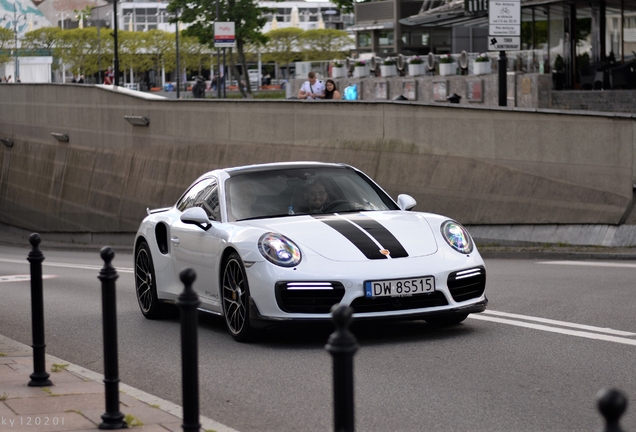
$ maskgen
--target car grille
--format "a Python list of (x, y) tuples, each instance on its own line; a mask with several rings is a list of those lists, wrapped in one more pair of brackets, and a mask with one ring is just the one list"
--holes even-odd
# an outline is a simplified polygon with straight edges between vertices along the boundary
[(483, 266), (473, 268), (451, 273), (448, 278), (447, 285), (452, 296), (456, 302), (462, 302), (471, 299), (480, 297), (484, 293), (486, 282), (486, 272)]
[(275, 287), (276, 295), (276, 299), (279, 307), (282, 311), (290, 313), (313, 313), (317, 314), (330, 313), (332, 306), (340, 302), (345, 293), (344, 286), (338, 282), (305, 282), (278, 282)]
[(409, 297), (381, 297), (371, 298), (361, 297), (357, 298), (350, 304), (353, 309), (355, 313), (381, 312), (388, 311), (406, 310), (441, 306), (448, 305), (448, 301), (442, 292), (438, 291), (432, 293), (416, 295)]

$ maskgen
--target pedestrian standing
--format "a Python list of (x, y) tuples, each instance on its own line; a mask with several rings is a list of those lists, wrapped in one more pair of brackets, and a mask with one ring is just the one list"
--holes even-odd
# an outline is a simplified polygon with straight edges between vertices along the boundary
[(311, 71), (308, 74), (308, 79), (301, 87), (298, 94), (298, 99), (315, 100), (324, 97), (325, 86), (321, 81), (317, 79), (315, 72)]

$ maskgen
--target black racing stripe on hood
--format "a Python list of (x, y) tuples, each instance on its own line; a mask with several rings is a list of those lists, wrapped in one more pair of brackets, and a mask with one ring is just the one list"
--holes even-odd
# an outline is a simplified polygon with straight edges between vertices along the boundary
[(407, 252), (396, 237), (385, 227), (377, 221), (369, 217), (362, 214), (357, 214), (343, 214), (342, 216), (358, 225), (366, 231), (380, 243), (383, 247), (389, 251), (392, 258), (401, 258), (409, 256)]
[(387, 259), (387, 257), (380, 253), (378, 245), (375, 243), (365, 234), (358, 228), (347, 221), (336, 216), (326, 215), (312, 215), (315, 219), (319, 220), (337, 231), (346, 238), (353, 244), (369, 259)]

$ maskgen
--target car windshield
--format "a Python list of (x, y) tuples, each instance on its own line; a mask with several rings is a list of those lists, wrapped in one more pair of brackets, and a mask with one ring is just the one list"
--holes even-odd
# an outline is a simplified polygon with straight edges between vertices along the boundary
[(319, 214), (340, 212), (394, 210), (398, 209), (394, 202), (381, 190), (364, 176), (351, 168), (296, 168), (271, 171), (240, 173), (233, 174), (225, 183), (226, 201), (229, 221), (306, 214)]

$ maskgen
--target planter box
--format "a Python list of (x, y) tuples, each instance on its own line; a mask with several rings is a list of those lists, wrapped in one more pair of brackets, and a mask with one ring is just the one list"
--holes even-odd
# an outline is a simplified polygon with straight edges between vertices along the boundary
[(488, 74), (492, 73), (491, 62), (489, 61), (487, 62), (474, 62), (473, 67), (473, 71), (474, 75), (479, 75)]
[(396, 65), (380, 65), (380, 70), (382, 78), (383, 77), (387, 77), (396, 76), (397, 72)]
[(333, 67), (332, 70), (332, 78), (345, 78), (347, 77), (347, 73), (345, 67), (343, 66), (341, 67)]
[(442, 76), (451, 75), (455, 75), (456, 73), (456, 66), (455, 62), (451, 63), (440, 63), (439, 66), (439, 74)]
[(408, 64), (408, 75), (411, 76), (416, 76), (425, 75), (426, 71), (426, 66), (423, 62), (422, 64)]
[(367, 66), (356, 66), (354, 69), (354, 75), (352, 75), (356, 78), (360, 78), (368, 76), (368, 71)]

